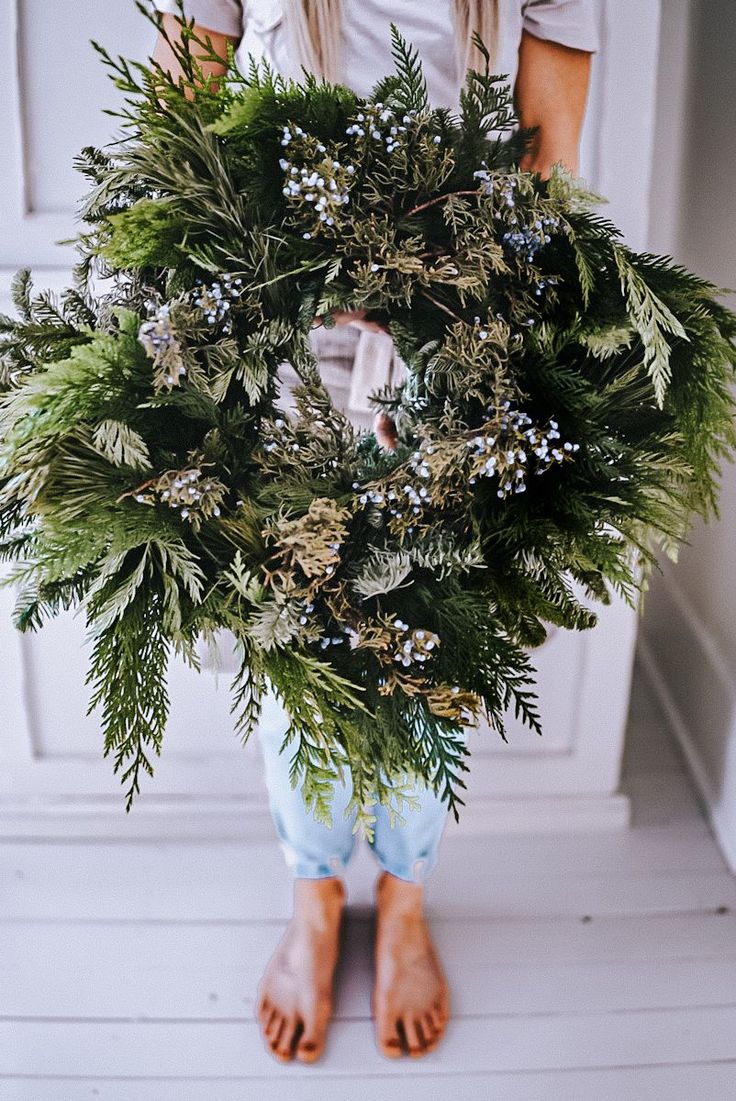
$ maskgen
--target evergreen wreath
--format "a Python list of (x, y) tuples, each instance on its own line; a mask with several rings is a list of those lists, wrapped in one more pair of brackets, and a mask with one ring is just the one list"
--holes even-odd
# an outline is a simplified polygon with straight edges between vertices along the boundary
[[(15, 279), (17, 318), (2, 318), (0, 548), (21, 588), (16, 624), (25, 631), (69, 606), (83, 604), (92, 638), (90, 707), (101, 707), (104, 744), (126, 786), (128, 807), (161, 747), (168, 711), (166, 669), (172, 651), (197, 664), (196, 641), (232, 631), (241, 664), (233, 686), (234, 721), (244, 739), (254, 730), (264, 689), (270, 684), (291, 718), (282, 747), (310, 810), (329, 824), (332, 784), (349, 766), (358, 818), (369, 832), (376, 799), (400, 813), (411, 783), (424, 778), (457, 814), (467, 751), (461, 730), (482, 713), (502, 736), (509, 708), (539, 731), (529, 649), (543, 642), (548, 624), (580, 630), (596, 623), (586, 600), (608, 601), (612, 590), (634, 603), (660, 548), (673, 554), (694, 515), (713, 513), (719, 463), (735, 444), (732, 395), (736, 317), (720, 304), (713, 286), (664, 258), (633, 253), (595, 209), (599, 199), (559, 167), (547, 182), (517, 167), (529, 136), (517, 130), (508, 87), (486, 68), (468, 75), (458, 114), (430, 107), (418, 55), (393, 31), (394, 74), (380, 81), (368, 100), (306, 74), (301, 84), (279, 78), (263, 62), (239, 73), (231, 52), (226, 80), (207, 80), (194, 56), (217, 57), (182, 15), (182, 44), (172, 42), (186, 77), (177, 83), (159, 67), (130, 63), (96, 47), (125, 95), (122, 140), (78, 158), (92, 189), (83, 206), (76, 285), (58, 298), (33, 292), (27, 271)], [(375, 396), (397, 425), (398, 447), (383, 451), (372, 433), (359, 433), (331, 403), (309, 343), (309, 329), (347, 307), (384, 320), (408, 371), (406, 383)], [(302, 380), (291, 413), (279, 405), (278, 367), (289, 360)]]

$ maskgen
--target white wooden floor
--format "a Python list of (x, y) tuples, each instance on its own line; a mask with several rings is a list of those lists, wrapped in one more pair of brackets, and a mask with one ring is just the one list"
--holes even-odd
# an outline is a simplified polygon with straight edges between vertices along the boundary
[(212, 840), (145, 843), (7, 839), (0, 844), (0, 1101), (292, 1101), (374, 1101), (432, 1101), (453, 1094), (464, 1101), (622, 1101), (728, 1100), (736, 1096), (736, 887), (700, 814), (661, 716), (638, 676), (635, 687), (625, 784), (634, 801), (634, 825), (628, 833), (462, 838), (446, 834), (441, 862), (428, 889), (434, 930), (451, 983), (455, 1015), (442, 1046), (423, 1060), (387, 1061), (375, 1051), (370, 1017), (371, 951), (369, 908), (375, 866), (364, 846), (349, 871), (350, 902), (343, 963), (337, 978), (336, 1016), (325, 1057), (313, 1067), (282, 1066), (264, 1052), (252, 1014), (256, 984), (289, 912), (291, 882), (275, 843)]

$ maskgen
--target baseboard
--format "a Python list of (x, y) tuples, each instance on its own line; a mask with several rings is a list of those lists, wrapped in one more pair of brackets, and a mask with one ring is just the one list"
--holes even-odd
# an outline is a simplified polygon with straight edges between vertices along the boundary
[[(50, 839), (116, 841), (182, 841), (189, 840), (266, 841), (273, 837), (273, 824), (265, 801), (240, 799), (218, 800), (187, 799), (151, 800), (125, 815), (118, 800), (54, 800), (14, 802), (0, 802), (0, 839), (7, 840), (41, 841)], [(623, 794), (604, 794), (597, 796), (564, 796), (504, 799), (477, 799), (460, 808), (460, 821), (449, 818), (447, 830), (450, 834), (470, 836), (533, 833), (593, 832), (623, 829), (629, 824), (629, 799)]]
[(463, 835), (497, 835), (527, 833), (547, 834), (552, 833), (591, 832), (625, 829), (630, 823), (630, 802), (627, 795), (619, 793), (582, 796), (552, 796), (509, 799), (491, 799), (477, 800), (460, 809), (460, 822), (451, 821), (447, 829)]
[[(714, 788), (696, 738), (674, 695), (669, 682), (653, 648), (641, 631), (638, 642), (638, 656), (649, 685), (670, 724), (702, 800), (704, 809), (724, 857), (732, 871), (736, 872), (736, 831), (734, 827), (734, 810), (727, 807)], [(693, 653), (703, 662), (717, 679), (731, 683), (718, 648), (707, 629), (676, 585), (667, 582), (668, 594), (677, 606), (681, 620), (681, 628), (686, 634)]]

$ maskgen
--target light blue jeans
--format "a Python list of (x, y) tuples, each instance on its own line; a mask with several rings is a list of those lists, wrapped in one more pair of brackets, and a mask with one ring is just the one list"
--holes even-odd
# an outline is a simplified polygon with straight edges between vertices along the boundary
[[(318, 878), (342, 874), (352, 855), (357, 835), (353, 831), (355, 812), (346, 817), (345, 811), (352, 795), (351, 782), (336, 783), (332, 806), (332, 829), (317, 821), (305, 807), (301, 791), (290, 786), (289, 769), (293, 748), (288, 744), (283, 753), (279, 752), (288, 724), (286, 714), (274, 696), (269, 693), (264, 699), (259, 731), (259, 737), (263, 752), (270, 809), (285, 859), (296, 877)], [(387, 808), (378, 804), (370, 809), (376, 817), (373, 840), (368, 843), (380, 867), (397, 877), (415, 883), (424, 883), (436, 865), (439, 845), (448, 816), (447, 804), (429, 788), (417, 786), (411, 793), (419, 803), (418, 809), (408, 806), (402, 813), (405, 823), (398, 822), (392, 827)]]

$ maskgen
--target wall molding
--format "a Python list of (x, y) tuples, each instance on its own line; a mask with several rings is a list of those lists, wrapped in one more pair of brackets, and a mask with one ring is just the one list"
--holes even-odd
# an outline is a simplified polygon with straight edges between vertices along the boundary
[[(265, 797), (259, 796), (241, 799), (142, 799), (128, 815), (123, 811), (121, 799), (84, 801), (68, 800), (0, 802), (0, 838), (41, 841), (53, 838), (125, 841), (195, 840), (269, 840), (274, 838), (274, 828)], [(628, 797), (621, 794), (594, 796), (565, 796), (500, 799), (469, 799), (465, 807), (460, 808), (460, 822), (448, 819), (447, 834), (458, 836), (504, 836), (530, 833), (537, 834), (606, 832), (625, 828), (629, 825), (630, 807)]]
[(0, 41), (6, 44), (7, 64), (0, 68), (0, 142), (5, 160), (2, 187), (0, 191), (0, 264), (18, 268), (22, 265), (50, 265), (69, 268), (76, 260), (74, 247), (55, 243), (75, 234), (72, 202), (68, 213), (35, 212), (30, 208), (28, 171), (29, 159), (27, 136), (30, 122), (24, 111), (24, 75), (22, 61), (23, 0), (8, 0), (0, 6)]
[(602, 212), (623, 230), (628, 245), (641, 251), (649, 247), (649, 204), (654, 166), (653, 153), (656, 129), (657, 84), (661, 0), (599, 0), (600, 55), (594, 63), (602, 66), (597, 88), (594, 82), (591, 88), (589, 117), (596, 125), (596, 151), (591, 160), (595, 167), (594, 186), (611, 206)]
[(678, 620), (676, 629), (690, 655), (689, 675), (702, 683), (717, 682), (722, 689), (724, 697), (732, 702), (733, 711), (724, 720), (730, 724), (730, 735), (724, 740), (729, 749), (722, 763), (722, 772), (716, 785), (710, 771), (697, 733), (678, 700), (675, 688), (674, 671), (667, 661), (667, 639), (662, 632), (646, 632), (646, 622), (638, 640), (638, 653), (649, 684), (673, 730), (703, 802), (706, 813), (722, 852), (732, 871), (736, 872), (736, 744), (736, 693), (732, 676), (716, 639), (682, 589), (670, 575), (666, 574), (658, 580)]

